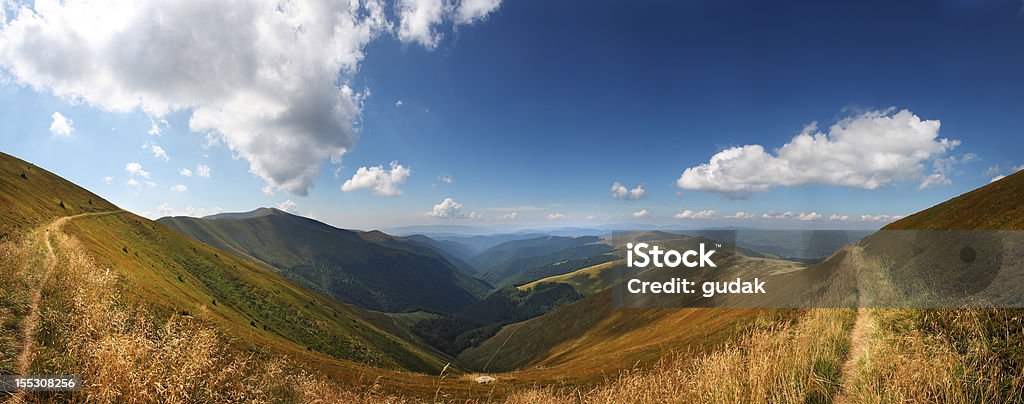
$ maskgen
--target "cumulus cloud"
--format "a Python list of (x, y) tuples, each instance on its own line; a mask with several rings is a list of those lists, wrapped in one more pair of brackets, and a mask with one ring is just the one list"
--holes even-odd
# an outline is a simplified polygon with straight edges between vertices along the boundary
[(111, 184), (114, 178), (111, 176), (105, 176), (103, 179), (103, 181), (107, 184)]
[(185, 185), (181, 184), (177, 184), (177, 185), (172, 186), (169, 191), (181, 193), (189, 191), (188, 190), (188, 189)]
[(424, 216), (440, 218), (460, 218), (465, 216), (461, 211), (462, 205), (449, 197), (444, 199), (443, 201), (433, 206), (432, 210), (427, 212)]
[(716, 217), (716, 212), (713, 210), (705, 210), (697, 211), (689, 210), (685, 210), (673, 216), (677, 219), (710, 219)]
[(193, 174), (191, 170), (187, 168), (183, 168), (179, 169), (179, 175), (187, 178), (192, 177)]
[(209, 166), (202, 164), (197, 164), (196, 170), (195, 171), (195, 175), (205, 178), (210, 178), (211, 176), (211, 170)]
[(806, 126), (803, 131), (772, 153), (766, 151), (762, 145), (748, 145), (726, 149), (712, 156), (708, 162), (686, 169), (676, 182), (680, 189), (712, 192), (731, 198), (744, 198), (777, 186), (796, 186), (810, 184), (838, 185), (867, 189), (877, 189), (895, 182), (921, 178), (925, 173), (924, 163), (942, 155), (958, 145), (960, 141), (938, 138), (940, 120), (924, 120), (907, 110), (870, 111), (841, 120), (830, 127), (827, 133), (819, 131), (815, 123)]
[(483, 218), (483, 215), (475, 211), (471, 212), (470, 211), (469, 218), (473, 220), (478, 220)]
[(142, 164), (135, 162), (131, 162), (126, 164), (125, 169), (129, 174), (132, 178), (136, 176), (148, 179), (150, 177), (150, 173), (144, 170)]
[(632, 213), (633, 218), (645, 218), (649, 216), (650, 216), (650, 212), (645, 209), (638, 211)]
[(561, 220), (568, 219), (569, 217), (563, 214), (559, 213), (552, 213), (547, 216), (548, 220)]
[(396, 6), (396, 11), (399, 21), (397, 36), (402, 42), (417, 43), (429, 49), (436, 48), (444, 35), (437, 28), (447, 20), (453, 20), (455, 26), (469, 24), (482, 20), (500, 6), (501, 0), (461, 0), (456, 5), (454, 1), (443, 0), (399, 0)]
[(751, 213), (742, 211), (737, 211), (734, 215), (726, 216), (726, 218), (731, 219), (738, 219), (742, 220), (751, 219), (755, 217), (755, 215)]
[(353, 90), (347, 83), (357, 73), (367, 43), (389, 28), (382, 3), (376, 0), (361, 2), (342, 0), (297, 0), (288, 2), (199, 0), (185, 1), (140, 0), (136, 1), (40, 1), (34, 8), (20, 7), (0, 36), (0, 64), (17, 83), (73, 101), (116, 112), (141, 111), (157, 119), (175, 111), (190, 111), (189, 130), (211, 134), (249, 163), (249, 170), (276, 188), (304, 196), (324, 159), (336, 162), (354, 145), (365, 92)]
[(834, 214), (829, 217), (830, 222), (831, 221), (840, 221), (844, 222), (850, 220), (850, 216), (848, 215), (840, 215)]
[(519, 216), (518, 212), (511, 212), (502, 216), (501, 215), (501, 220), (512, 221), (512, 220), (516, 220)]
[(74, 131), (72, 119), (67, 118), (59, 112), (55, 112), (51, 115), (52, 121), (49, 130), (52, 135), (57, 136), (70, 136)]
[(373, 195), (386, 196), (395, 196), (402, 195), (402, 191), (397, 186), (404, 183), (411, 174), (411, 170), (407, 167), (401, 165), (394, 161), (392, 161), (389, 170), (380, 165), (371, 167), (360, 167), (351, 179), (342, 184), (341, 190), (345, 192), (349, 192), (361, 190), (372, 190)]
[(642, 184), (632, 189), (630, 189), (618, 182), (614, 182), (610, 190), (614, 199), (633, 200), (643, 199), (646, 195), (646, 192)]
[(396, 107), (400, 107), (404, 105), (404, 103), (400, 98), (395, 104)]
[(990, 181), (990, 183), (995, 182), (1002, 179), (1006, 177), (1005, 175), (1000, 175), (993, 177)]

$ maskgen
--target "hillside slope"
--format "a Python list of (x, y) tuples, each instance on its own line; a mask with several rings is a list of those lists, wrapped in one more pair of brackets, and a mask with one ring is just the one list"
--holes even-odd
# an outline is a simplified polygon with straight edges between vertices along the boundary
[[(428, 246), (396, 241), (383, 233), (363, 233), (339, 229), (314, 220), (289, 214), (276, 209), (263, 208), (246, 215), (205, 219), (182, 217), (161, 218), (159, 221), (196, 240), (264, 262), (296, 282), (345, 302), (376, 310), (392, 312), (422, 310), (453, 312), (478, 300), (487, 286), (460, 271)], [(399, 249), (388, 246), (400, 244)]]
[[(413, 339), (398, 337), (406, 332), (393, 321), (379, 321), (380, 316), (303, 289), (259, 264), (195, 241), (163, 225), (118, 209), (108, 202), (56, 176), (4, 153), (0, 158), (0, 188), (11, 203), (2, 205), (0, 232), (8, 235), (0, 247), (8, 259), (3, 262), (5, 291), (45, 288), (37, 307), (25, 307), (29, 301), (4, 297), (3, 323), (17, 325), (39, 311), (38, 333), (26, 333), (39, 347), (27, 357), (29, 367), (34, 373), (57, 374), (70, 370), (63, 367), (88, 360), (65, 349), (103, 349), (100, 343), (127, 338), (155, 339), (138, 348), (169, 343), (172, 324), (191, 324), (214, 331), (217, 352), (249, 353), (253, 359), (281, 357), (310, 370), (335, 375), (349, 384), (370, 373), (413, 387), (420, 383), (428, 391), (431, 377), (395, 373), (411, 371), (435, 374), (451, 360)], [(102, 309), (95, 316), (58, 321), (92, 298)], [(31, 258), (45, 245), (57, 254), (53, 257)], [(56, 259), (52, 276), (39, 274), (47, 265), (38, 264)], [(25, 275), (12, 279), (5, 272), (20, 271)], [(151, 358), (138, 357), (135, 364), (150, 363)], [(117, 349), (135, 349), (126, 342)], [(114, 366), (109, 360), (98, 366)], [(31, 174), (21, 177), (22, 168)]]
[(1020, 230), (1024, 229), (1024, 171), (1020, 171), (1006, 177), (885, 226), (882, 230)]

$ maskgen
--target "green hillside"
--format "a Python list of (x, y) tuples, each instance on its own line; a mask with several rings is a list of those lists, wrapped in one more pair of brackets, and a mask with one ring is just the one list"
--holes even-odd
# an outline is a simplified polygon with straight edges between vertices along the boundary
[(186, 217), (163, 218), (159, 221), (199, 241), (266, 263), (294, 281), (344, 302), (375, 310), (394, 312), (413, 310), (454, 312), (478, 300), (489, 287), (459, 270), (428, 246), (394, 238), (381, 233), (361, 233), (336, 228), (314, 220), (289, 214), (280, 210), (263, 208), (245, 215), (202, 219)]
[(597, 256), (611, 251), (611, 247), (600, 242), (600, 238), (591, 236), (573, 237), (544, 236), (530, 239), (509, 241), (495, 246), (474, 257), (470, 263), (479, 270), (480, 277), (498, 288), (512, 285), (516, 282), (524, 283), (552, 275), (551, 269), (535, 274), (533, 278), (520, 276), (532, 269), (550, 265), (563, 261), (580, 259)]
[(948, 230), (953, 229), (976, 230), (1024, 230), (1024, 171), (1019, 171), (1006, 177), (885, 226), (882, 230)]
[[(408, 371), (437, 374), (451, 359), (414, 339), (399, 337), (408, 331), (397, 322), (359, 308), (346, 305), (298, 286), (259, 264), (193, 240), (161, 224), (117, 209), (114, 205), (54, 175), (6, 154), (0, 156), (0, 184), (5, 202), (0, 212), (3, 221), (0, 232), (6, 235), (0, 245), (5, 255), (0, 280), (8, 292), (43, 288), (36, 304), (16, 293), (3, 293), (0, 317), (6, 329), (21, 328), (38, 347), (24, 355), (26, 368), (37, 374), (60, 374), (90, 370), (102, 371), (123, 362), (112, 358), (98, 362), (93, 355), (115, 355), (113, 351), (101, 351), (104, 340), (131, 338), (150, 340), (137, 348), (158, 347), (172, 348), (172, 323), (195, 330), (179, 338), (198, 338), (211, 329), (214, 343), (209, 354), (223, 354), (213, 359), (228, 365), (250, 354), (257, 363), (273, 363), (272, 357), (288, 358), (289, 368), (296, 365), (310, 372), (333, 375), (344, 384), (357, 384), (358, 378), (371, 374), (409, 391), (430, 391), (431, 376), (416, 376)], [(165, 366), (174, 362), (139, 356), (134, 360), (138, 366)], [(0, 361), (6, 373), (16, 371), (14, 362)], [(55, 258), (45, 258), (46, 243), (56, 252)], [(25, 328), (24, 322), (38, 318), (38, 326)], [(4, 337), (4, 349), (18, 350)], [(123, 342), (114, 346), (130, 349), (133, 345)], [(74, 314), (91, 307), (97, 311), (93, 317), (88, 311)], [(187, 379), (185, 384), (205, 383), (201, 380)], [(107, 389), (132, 388), (129, 383)], [(215, 394), (208, 387), (203, 394)]]

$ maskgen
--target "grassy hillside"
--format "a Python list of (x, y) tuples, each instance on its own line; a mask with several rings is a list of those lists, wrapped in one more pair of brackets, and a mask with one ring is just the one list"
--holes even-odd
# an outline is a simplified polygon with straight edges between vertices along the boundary
[(552, 268), (537, 274), (535, 278), (523, 277), (522, 274), (538, 267), (548, 266), (563, 261), (580, 259), (602, 255), (612, 250), (609, 245), (601, 243), (601, 238), (591, 236), (577, 237), (565, 237), (545, 236), (531, 239), (510, 241), (493, 247), (473, 258), (470, 263), (478, 268), (480, 277), (498, 288), (511, 285), (515, 282), (526, 283), (552, 274)]
[[(246, 216), (206, 219), (183, 217), (161, 218), (161, 222), (199, 241), (264, 262), (297, 282), (345, 302), (376, 310), (394, 312), (412, 310), (453, 312), (477, 300), (488, 287), (457, 269), (428, 246), (393, 239), (382, 233), (361, 233), (335, 228), (314, 220), (293, 215), (274, 209), (263, 209)], [(400, 248), (389, 247), (397, 244)]]
[[(397, 321), (381, 321), (381, 315), (340, 303), (292, 284), (264, 266), (192, 240), (163, 225), (121, 210), (83, 189), (8, 155), (0, 155), (0, 165), (8, 175), (0, 176), (0, 188), (11, 202), (2, 206), (4, 240), (0, 240), (0, 323), (4, 328), (0, 365), (5, 373), (44, 374), (83, 374), (88, 388), (77, 400), (115, 401), (132, 400), (205, 400), (307, 401), (306, 394), (354, 394), (369, 387), (366, 377), (378, 377), (378, 386), (405, 394), (433, 394), (437, 376), (419, 375), (409, 371), (437, 375), (450, 359), (436, 350), (399, 336), (407, 331)], [(32, 174), (22, 178), (19, 166)]]
[(1024, 230), (1024, 170), (954, 198), (885, 226), (882, 230), (941, 230), (954, 229), (977, 230)]
[(0, 152), (0, 236), (31, 230), (40, 225), (61, 217), (81, 213), (116, 210), (117, 207), (100, 197), (66, 180), (32, 164)]

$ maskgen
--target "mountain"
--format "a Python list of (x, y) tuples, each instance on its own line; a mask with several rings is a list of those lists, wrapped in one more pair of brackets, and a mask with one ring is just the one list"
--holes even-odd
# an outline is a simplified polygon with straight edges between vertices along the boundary
[[(415, 234), (403, 237), (406, 239), (427, 244), (439, 250), (447, 253), (456, 258), (463, 260), (468, 260), (481, 252), (474, 247), (456, 241), (446, 240), (437, 240), (424, 235)], [(473, 271), (476, 271), (474, 267)]]
[[(593, 236), (574, 237), (543, 236), (527, 239), (510, 241), (495, 246), (474, 257), (470, 263), (479, 270), (479, 276), (499, 288), (510, 285), (512, 281), (528, 282), (535, 279), (522, 279), (519, 275), (534, 268), (554, 264), (562, 261), (573, 260), (602, 255), (612, 250), (611, 246), (601, 243), (601, 238)], [(546, 273), (539, 277), (551, 275)]]
[(887, 225), (881, 230), (1024, 230), (1024, 176), (1024, 169), (979, 188)]
[(196, 240), (266, 264), (294, 281), (344, 302), (375, 310), (394, 312), (417, 310), (454, 312), (474, 302), (488, 290), (489, 286), (464, 273), (429, 245), (393, 237), (380, 232), (361, 232), (339, 229), (326, 224), (271, 208), (264, 208), (251, 212), (205, 219), (186, 217), (166, 217), (158, 221)]
[[(0, 283), (5, 291), (0, 302), (0, 315), (9, 338), (0, 339), (0, 363), (5, 373), (32, 371), (48, 374), (80, 373), (88, 382), (104, 375), (104, 384), (89, 382), (91, 394), (132, 388), (129, 380), (133, 374), (172, 389), (203, 385), (187, 392), (203, 398), (219, 392), (226, 381), (213, 376), (289, 380), (290, 375), (328, 374), (339, 380), (352, 380), (372, 374), (419, 391), (430, 391), (431, 376), (417, 376), (411, 372), (437, 373), (452, 359), (412, 337), (393, 320), (365, 309), (341, 303), (289, 281), (262, 264), (186, 237), (169, 227), (122, 210), (94, 194), (25, 161), (0, 152), (0, 247), (5, 257), (0, 263)], [(275, 362), (278, 370), (259, 370)], [(248, 394), (263, 388), (250, 384)], [(278, 216), (276, 212), (265, 212), (264, 217)]]

